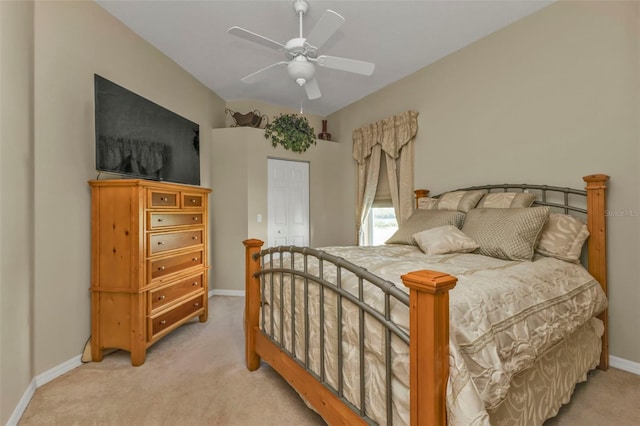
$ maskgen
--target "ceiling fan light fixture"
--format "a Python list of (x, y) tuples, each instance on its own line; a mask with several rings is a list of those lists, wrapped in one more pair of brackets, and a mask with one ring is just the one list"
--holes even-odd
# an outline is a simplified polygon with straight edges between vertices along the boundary
[(288, 74), (298, 85), (302, 86), (313, 77), (315, 72), (315, 68), (313, 64), (308, 61), (307, 58), (302, 55), (299, 55), (287, 65)]

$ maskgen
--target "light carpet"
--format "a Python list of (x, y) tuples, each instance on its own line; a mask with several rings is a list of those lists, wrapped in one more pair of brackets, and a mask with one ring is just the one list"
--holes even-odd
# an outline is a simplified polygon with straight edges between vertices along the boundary
[[(323, 425), (322, 419), (305, 405), (295, 392), (281, 377), (265, 364), (256, 372), (249, 372), (244, 365), (243, 314), (245, 298), (217, 296), (210, 299), (208, 323), (187, 323), (148, 349), (146, 363), (138, 367), (131, 366), (128, 352), (119, 351), (105, 356), (102, 362), (85, 364), (37, 389), (20, 422), (19, 426), (42, 425), (125, 425), (129, 426), (184, 425), (262, 425)], [(591, 373), (588, 382), (578, 385), (570, 404), (562, 408), (558, 416), (548, 421), (545, 426), (636, 425), (640, 423), (640, 376), (612, 369), (605, 373), (598, 371)]]

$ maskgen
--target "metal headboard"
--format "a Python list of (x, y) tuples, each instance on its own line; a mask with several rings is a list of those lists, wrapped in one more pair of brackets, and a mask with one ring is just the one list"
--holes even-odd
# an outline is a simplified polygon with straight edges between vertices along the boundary
[[(545, 185), (517, 184), (492, 184), (490, 185), (475, 186), (457, 189), (456, 191), (483, 190), (490, 192), (513, 192), (536, 193), (536, 198), (533, 204), (541, 206), (547, 206), (565, 213), (574, 212), (587, 215), (586, 203), (587, 191), (566, 187), (561, 187)], [(416, 190), (416, 201), (420, 198), (427, 196), (428, 191), (424, 190)], [(434, 198), (439, 198), (442, 194), (431, 197)], [(570, 196), (579, 196), (577, 198)]]

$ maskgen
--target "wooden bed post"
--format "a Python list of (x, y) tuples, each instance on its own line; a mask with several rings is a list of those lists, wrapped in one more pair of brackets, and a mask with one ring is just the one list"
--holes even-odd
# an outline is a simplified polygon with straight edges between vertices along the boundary
[(249, 371), (253, 371), (258, 369), (260, 365), (260, 358), (256, 352), (255, 347), (255, 333), (259, 326), (260, 294), (260, 280), (253, 275), (260, 270), (260, 259), (254, 259), (252, 255), (259, 253), (264, 242), (257, 239), (250, 239), (243, 241), (246, 256), (245, 261), (245, 325), (245, 351), (246, 365)]
[[(587, 224), (590, 234), (588, 241), (588, 269), (590, 273), (600, 284), (606, 295), (607, 293), (607, 267), (606, 244), (606, 187), (609, 176), (602, 174), (584, 176), (583, 180), (587, 183), (586, 187), (587, 193)], [(597, 317), (602, 320), (604, 324), (604, 333), (602, 337), (602, 349), (600, 361), (598, 368), (606, 371), (609, 366), (608, 331), (608, 313), (606, 309), (605, 311)]]
[(406, 274), (401, 277), (405, 286), (410, 289), (410, 422), (412, 426), (422, 425), (443, 426), (447, 424), (446, 409), (446, 392), (449, 374), (449, 296), (448, 291), (456, 285), (457, 278), (441, 272), (422, 270)]
[(416, 189), (418, 190), (414, 190), (415, 198), (415, 208), (418, 209), (419, 207), (419, 199), (422, 198), (428, 197), (430, 191), (425, 189)]

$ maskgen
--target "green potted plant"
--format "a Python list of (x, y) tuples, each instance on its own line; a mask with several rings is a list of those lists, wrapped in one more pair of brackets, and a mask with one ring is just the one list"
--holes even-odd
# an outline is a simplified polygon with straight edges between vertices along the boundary
[(312, 144), (316, 144), (314, 129), (310, 126), (306, 117), (298, 114), (280, 114), (270, 123), (266, 125), (264, 135), (266, 139), (271, 138), (272, 144), (275, 148), (279, 144), (288, 150), (301, 153), (306, 151)]

